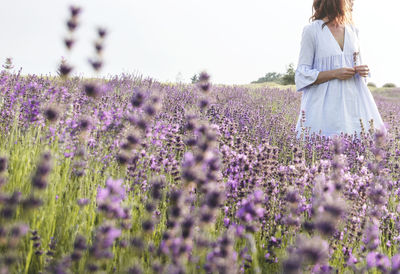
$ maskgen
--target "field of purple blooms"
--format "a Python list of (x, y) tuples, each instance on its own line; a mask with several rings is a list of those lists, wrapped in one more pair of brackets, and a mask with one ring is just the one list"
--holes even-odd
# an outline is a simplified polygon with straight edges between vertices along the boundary
[(304, 131), (305, 139), (296, 139), (294, 130), (299, 110), (301, 94), (290, 89), (212, 85), (207, 73), (202, 73), (198, 84), (163, 84), (149, 78), (127, 75), (98, 80), (28, 76), (2, 71), (0, 77), (0, 273), (299, 273), (303, 272), (322, 273), (398, 273), (400, 268), (400, 254), (398, 250), (400, 238), (399, 170), (400, 136), (398, 124), (400, 112), (399, 90), (393, 90), (374, 94), (380, 112), (389, 129), (386, 136), (368, 126), (358, 138), (345, 135), (338, 139), (326, 138)]

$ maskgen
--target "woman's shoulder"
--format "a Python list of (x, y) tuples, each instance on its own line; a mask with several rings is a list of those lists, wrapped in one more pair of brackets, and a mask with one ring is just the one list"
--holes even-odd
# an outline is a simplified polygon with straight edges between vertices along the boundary
[(357, 37), (359, 33), (359, 29), (358, 28), (355, 24), (351, 23), (353, 24), (349, 24), (349, 26), (352, 30), (355, 34), (356, 32)]
[(314, 33), (318, 31), (318, 29), (322, 29), (322, 27), (323, 21), (318, 19), (313, 21), (312, 21), (304, 26), (303, 29), (303, 31), (314, 32)]
[(303, 27), (303, 35), (308, 35), (312, 36), (316, 35), (319, 26), (320, 28), (321, 24), (320, 20), (315, 20), (307, 24)]

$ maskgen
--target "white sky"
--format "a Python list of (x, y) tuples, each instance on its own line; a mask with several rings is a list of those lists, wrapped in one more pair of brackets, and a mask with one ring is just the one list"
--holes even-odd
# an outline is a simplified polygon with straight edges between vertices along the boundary
[[(92, 44), (96, 36), (96, 26), (104, 26), (111, 32), (106, 39), (104, 75), (126, 72), (152, 77), (161, 81), (175, 81), (180, 78), (183, 82), (189, 82), (190, 77), (204, 69), (210, 74), (213, 83), (246, 84), (263, 76), (268, 72), (285, 72), (289, 63), (297, 64), (302, 29), (311, 15), (312, 0), (130, 0), (94, 0), (76, 1), (54, 0), (2, 0), (0, 15), (1, 38), (0, 45), (0, 62), (3, 63), (6, 57), (13, 57), (16, 68), (23, 67), (23, 73), (45, 74), (54, 73), (61, 56), (65, 56), (75, 67), (78, 74), (91, 75), (91, 70), (86, 60), (94, 54)], [(400, 86), (399, 62), (400, 58), (400, 46), (398, 14), (400, 7), (400, 0), (355, 0), (354, 17), (360, 30), (362, 52), (364, 61), (369, 65), (372, 75), (370, 80), (380, 85), (391, 81)], [(81, 18), (81, 25), (76, 34), (78, 41), (69, 57), (61, 40), (68, 33), (64, 23), (69, 16), (69, 4), (77, 4), (83, 7)]]

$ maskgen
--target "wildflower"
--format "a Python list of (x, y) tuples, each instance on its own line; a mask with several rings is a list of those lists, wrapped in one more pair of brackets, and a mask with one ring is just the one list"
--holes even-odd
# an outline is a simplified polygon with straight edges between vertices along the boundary
[(71, 17), (75, 17), (79, 15), (81, 12), (82, 11), (80, 7), (74, 6), (70, 6)]
[(50, 107), (46, 109), (44, 113), (47, 120), (51, 121), (49, 122), (54, 122), (58, 117), (58, 112), (53, 108)]
[(315, 224), (315, 228), (316, 228), (322, 233), (325, 235), (333, 235), (336, 230), (335, 225), (335, 223), (329, 220), (323, 220), (319, 221), (316, 221)]
[(395, 271), (399, 271), (400, 269), (400, 254), (397, 254), (393, 256), (391, 260), (392, 262), (392, 272)]
[(120, 237), (121, 233), (121, 230), (113, 227), (111, 226), (106, 226), (101, 228), (101, 233), (104, 235), (103, 244), (102, 246), (105, 248), (108, 248), (112, 246), (112, 244), (116, 238)]
[(98, 189), (97, 197), (98, 209), (106, 213), (108, 217), (113, 218), (123, 218), (126, 216), (126, 212), (121, 208), (121, 203), (125, 198), (126, 194), (124, 185), (122, 187), (123, 180), (114, 180), (110, 178), (106, 182), (106, 187)]
[(129, 274), (141, 274), (143, 273), (141, 269), (137, 266), (132, 266), (134, 267), (131, 267), (128, 271)]
[(77, 20), (71, 19), (67, 21), (67, 26), (70, 32), (76, 31), (74, 30), (77, 28), (78, 24), (76, 21)]
[(209, 81), (210, 76), (204, 71), (200, 73), (199, 77), (199, 81)]
[(98, 35), (100, 38), (104, 38), (106, 36), (107, 32), (104, 28), (98, 28)]
[(90, 97), (95, 98), (99, 96), (100, 92), (100, 91), (98, 87), (95, 83), (87, 83), (85, 84), (84, 85), (84, 90), (87, 96)]
[(370, 268), (376, 267), (382, 271), (386, 271), (390, 266), (390, 261), (387, 256), (384, 255), (377, 252), (370, 252), (366, 257), (367, 267)]
[(83, 250), (87, 249), (86, 240), (84, 236), (80, 235), (79, 235), (75, 238), (74, 245), (74, 249), (76, 250), (83, 251)]
[(131, 100), (131, 102), (132, 106), (137, 108), (141, 106), (144, 100), (144, 96), (142, 92), (140, 90), (136, 90), (136, 91)]
[(7, 70), (12, 70), (14, 68), (12, 59), (13, 58), (10, 57), (6, 58), (5, 64), (2, 65), (3, 68)]
[(292, 274), (299, 273), (299, 271), (301, 268), (301, 262), (299, 258), (291, 257), (290, 258), (284, 261), (283, 264), (283, 273)]
[(190, 236), (193, 224), (195, 223), (193, 221), (190, 217), (186, 219), (182, 222), (181, 230), (182, 228), (182, 237), (186, 239), (187, 238)]
[(211, 208), (215, 208), (219, 206), (220, 204), (220, 192), (216, 191), (211, 191), (211, 192), (207, 194), (206, 201), (207, 206), (209, 206)]
[(82, 257), (82, 252), (78, 251), (74, 251), (72, 252), (70, 257), (72, 261), (79, 261)]
[(210, 77), (205, 71), (201, 72), (199, 76), (199, 80), (198, 84), (200, 88), (203, 92), (207, 92), (208, 91), (210, 87), (210, 83), (208, 82), (210, 78)]
[(202, 99), (201, 101), (200, 99), (199, 107), (202, 109), (206, 108), (208, 105), (209, 104), (207, 99)]
[(44, 189), (47, 185), (47, 180), (46, 182), (45, 178), (39, 176), (35, 176), (32, 180), (32, 182), (33, 186), (39, 189)]
[(147, 123), (145, 119), (138, 119), (135, 121), (135, 125), (140, 129), (143, 131), (147, 131), (146, 130), (148, 126)]
[(73, 68), (67, 64), (65, 63), (61, 63), (63, 64), (60, 64), (58, 71), (60, 75), (60, 76), (64, 77), (68, 76), (71, 72)]
[(133, 134), (129, 134), (127, 137), (127, 141), (128, 141), (130, 145), (135, 145), (139, 143), (140, 141), (139, 137)]
[(165, 184), (164, 178), (162, 177), (157, 177), (151, 181), (151, 187), (152, 185), (151, 191), (151, 195), (154, 200), (158, 200), (161, 199), (161, 195), (162, 195), (161, 191)]
[(36, 170), (36, 172), (32, 179), (32, 183), (33, 187), (40, 189), (44, 189), (47, 185), (47, 177), (51, 169), (50, 162), (50, 154), (46, 153), (44, 153), (40, 162)]
[(372, 223), (368, 225), (366, 229), (363, 241), (369, 250), (374, 250), (378, 247), (380, 243), (379, 234), (379, 229), (377, 225), (373, 223)]
[(314, 264), (320, 263), (324, 261), (328, 258), (328, 254), (329, 244), (325, 241), (318, 237), (315, 237), (310, 239), (302, 238), (300, 240), (297, 244), (299, 248), (299, 252), (303, 258), (303, 261), (306, 262), (308, 261), (309, 263)]
[(113, 244), (115, 240), (121, 236), (121, 230), (112, 226), (112, 225), (107, 224), (98, 228), (93, 242), (93, 246), (89, 249), (90, 254), (98, 259), (107, 258), (112, 258), (113, 254), (111, 253), (109, 249)]
[(170, 202), (173, 206), (174, 205), (178, 204), (178, 202), (182, 194), (181, 190), (174, 190), (172, 191), (171, 192), (169, 198), (170, 198)]
[(7, 158), (3, 157), (0, 157), (0, 173), (4, 172), (7, 168)]
[(154, 116), (156, 114), (156, 110), (154, 106), (150, 105), (147, 105), (144, 110), (145, 110), (146, 114), (149, 116)]
[(101, 68), (103, 64), (101, 60), (96, 60), (90, 59), (88, 60), (92, 67), (95, 71), (99, 71)]
[(230, 223), (230, 219), (226, 217), (224, 219), (224, 225), (225, 227), (229, 227)]
[(197, 144), (197, 140), (194, 138), (190, 138), (186, 140), (185, 139), (185, 144), (190, 147), (195, 146)]
[(99, 42), (96, 42), (95, 44), (95, 48), (98, 55), (99, 54), (101, 53), (103, 49), (103, 45)]
[(385, 205), (387, 202), (387, 192), (383, 185), (379, 183), (374, 183), (370, 188), (368, 193), (371, 200), (375, 205)]
[(35, 198), (34, 196), (30, 196), (23, 200), (22, 201), (22, 207), (26, 210), (36, 208), (42, 205), (43, 203), (43, 201), (39, 198)]
[(15, 206), (16, 205), (20, 202), (22, 194), (22, 193), (18, 191), (14, 191), (12, 195), (9, 197), (5, 199), (7, 204), (11, 206)]
[(81, 198), (83, 199), (78, 199), (78, 200), (77, 202), (80, 207), (85, 206), (90, 202), (90, 200), (86, 198)]
[(170, 206), (170, 210), (169, 208), (172, 217), (177, 218), (180, 216), (181, 210), (180, 208), (176, 206), (172, 206), (171, 208)]
[(324, 210), (332, 215), (332, 217), (337, 218), (341, 216), (344, 212), (344, 210), (340, 203), (333, 204), (332, 202), (332, 204), (328, 204), (324, 205)]
[(75, 42), (75, 40), (70, 38), (66, 38), (65, 40), (64, 38), (64, 44), (68, 50), (70, 50), (74, 44)]
[(291, 191), (289, 191), (286, 195), (285, 200), (289, 202), (290, 203), (297, 203), (301, 200), (300, 199), (298, 195), (297, 191), (293, 190)]
[(90, 125), (90, 121), (88, 119), (82, 118), (79, 122), (79, 126), (82, 131), (86, 131), (89, 127)]
[(145, 232), (149, 232), (149, 231), (153, 230), (153, 222), (150, 220), (146, 220), (142, 223), (142, 227)]
[(144, 244), (141, 238), (135, 237), (133, 237), (131, 241), (131, 245), (136, 248), (138, 249), (142, 249), (144, 245)]
[(129, 156), (128, 156), (124, 154), (120, 153), (115, 157), (117, 157), (117, 161), (122, 165), (128, 164), (127, 163), (129, 160)]
[[(246, 223), (250, 223), (254, 220), (260, 219), (264, 217), (265, 209), (261, 207), (258, 193), (252, 193), (254, 194), (248, 196), (248, 198), (241, 201), (239, 208), (236, 215), (240, 220)], [(251, 228), (249, 225), (247, 228)]]
[(10, 233), (12, 237), (19, 238), (25, 235), (26, 235), (29, 230), (29, 227), (25, 224), (15, 225), (11, 230)]
[(152, 203), (146, 203), (145, 208), (148, 213), (149, 211), (149, 213), (154, 211), (155, 207)]

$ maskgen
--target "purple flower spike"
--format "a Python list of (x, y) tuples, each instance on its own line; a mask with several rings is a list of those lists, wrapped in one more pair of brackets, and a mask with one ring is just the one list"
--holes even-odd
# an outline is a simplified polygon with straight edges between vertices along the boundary
[(390, 261), (388, 257), (384, 255), (377, 252), (370, 252), (366, 257), (367, 267), (370, 268), (376, 267), (379, 269), (386, 271), (390, 266)]
[(100, 38), (104, 38), (106, 36), (107, 32), (104, 28), (98, 28), (98, 35)]
[(392, 271), (399, 271), (400, 269), (400, 254), (397, 254), (393, 256), (391, 262), (392, 260)]
[(88, 60), (92, 67), (95, 71), (99, 71), (102, 68), (103, 64), (101, 60), (96, 60), (90, 59)]
[(126, 195), (126, 191), (123, 185), (123, 180), (121, 179), (116, 180), (109, 178), (106, 182), (106, 188), (99, 188), (97, 194), (97, 198), (96, 198), (98, 205), (98, 209), (106, 214), (107, 217), (112, 218), (123, 218), (127, 217), (127, 213), (121, 206), (121, 202), (125, 199)]
[(7, 159), (4, 157), (0, 157), (0, 173), (4, 172), (7, 168)]
[(80, 7), (74, 6), (70, 6), (71, 17), (75, 17), (79, 15), (81, 12), (82, 11)]

